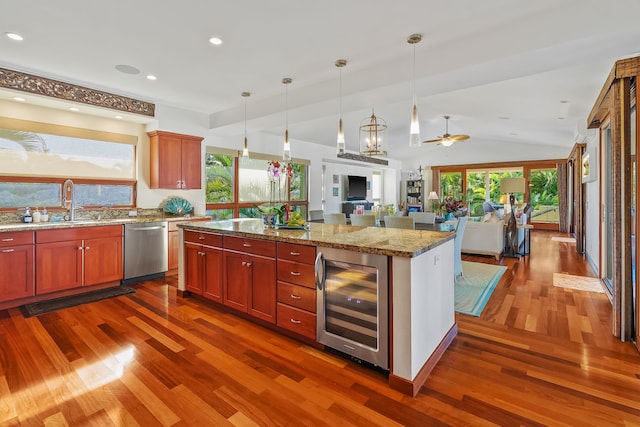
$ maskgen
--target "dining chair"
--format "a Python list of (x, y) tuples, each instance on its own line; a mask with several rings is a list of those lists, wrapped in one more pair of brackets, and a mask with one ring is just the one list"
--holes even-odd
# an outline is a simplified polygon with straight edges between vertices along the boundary
[(405, 216), (388, 216), (384, 216), (385, 227), (392, 228), (415, 229), (415, 220), (413, 217)]
[(456, 234), (454, 240), (454, 279), (456, 279), (463, 274), (462, 266), (461, 251), (463, 236), (469, 216), (463, 216), (458, 218), (456, 229)]
[(436, 216), (437, 215), (433, 212), (409, 212), (409, 216), (414, 218), (415, 222), (416, 223), (435, 224)]
[(346, 215), (343, 213), (328, 213), (323, 215), (325, 225), (326, 224), (346, 224)]
[(374, 226), (376, 225), (375, 220), (375, 216), (371, 214), (367, 215), (351, 215), (350, 217), (351, 225), (358, 226)]

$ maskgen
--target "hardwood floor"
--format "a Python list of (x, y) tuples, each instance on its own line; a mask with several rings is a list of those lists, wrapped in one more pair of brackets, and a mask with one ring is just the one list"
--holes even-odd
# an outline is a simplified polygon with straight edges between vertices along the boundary
[(550, 240), (556, 233), (536, 231), (532, 233), (531, 254), (519, 260), (464, 256), (465, 260), (505, 264), (508, 268), (479, 318), (457, 315), (460, 332), (415, 399), (389, 389), (385, 375), (253, 324), (195, 298), (177, 298), (174, 278), (139, 283), (134, 294), (25, 319), (18, 309), (0, 311), (0, 425), (185, 426), (189, 425), (370, 426), (495, 425), (640, 426), (640, 356), (632, 343), (622, 343), (611, 335), (611, 307), (605, 294), (552, 287), (553, 272), (592, 276), (591, 270), (572, 244)]

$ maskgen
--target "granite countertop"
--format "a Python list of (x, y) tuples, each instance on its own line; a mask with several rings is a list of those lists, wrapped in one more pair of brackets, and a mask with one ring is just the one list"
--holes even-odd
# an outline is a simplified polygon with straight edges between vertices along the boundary
[(326, 246), (336, 248), (391, 256), (410, 257), (415, 257), (455, 237), (455, 232), (399, 229), (379, 227), (368, 227), (314, 223), (309, 224), (310, 228), (306, 230), (271, 229), (265, 227), (260, 219), (234, 219), (232, 220), (192, 222), (178, 225), (178, 227), (191, 230), (210, 232), (254, 238), (315, 246)]
[(204, 216), (181, 217), (155, 216), (143, 216), (141, 217), (119, 218), (99, 219), (101, 220), (82, 219), (71, 221), (54, 221), (35, 223), (18, 223), (0, 224), (0, 232), (30, 231), (82, 227), (112, 225), (120, 225), (130, 223), (139, 223), (159, 221), (188, 221), (199, 220), (206, 221), (211, 218)]

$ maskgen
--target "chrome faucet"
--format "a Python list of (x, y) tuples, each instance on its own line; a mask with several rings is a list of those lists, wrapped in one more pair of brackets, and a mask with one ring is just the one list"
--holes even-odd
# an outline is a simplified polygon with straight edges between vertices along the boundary
[[(69, 213), (69, 220), (74, 222), (75, 218), (75, 209), (76, 211), (74, 188), (74, 184), (71, 179), (67, 179), (63, 185), (63, 208), (67, 209)], [(67, 199), (69, 193), (71, 200)]]

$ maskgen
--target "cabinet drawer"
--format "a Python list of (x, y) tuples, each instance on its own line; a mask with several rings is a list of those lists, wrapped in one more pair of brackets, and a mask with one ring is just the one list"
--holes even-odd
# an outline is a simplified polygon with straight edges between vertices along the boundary
[(316, 312), (316, 291), (317, 290), (282, 282), (278, 282), (277, 294), (278, 302), (289, 305), (314, 313)]
[(0, 233), (0, 247), (14, 246), (18, 245), (33, 244), (34, 242), (34, 233), (31, 231), (23, 231), (19, 232), (8, 232)]
[(230, 236), (224, 235), (224, 248), (241, 252), (270, 257), (275, 257), (276, 253), (276, 247), (275, 242), (263, 240), (239, 237)]
[(314, 265), (305, 264), (294, 262), (278, 259), (278, 269), (277, 274), (278, 280), (280, 280), (293, 283), (311, 288), (315, 288), (315, 269)]
[(78, 227), (50, 230), (38, 230), (36, 233), (36, 243), (41, 243), (58, 242), (108, 237), (119, 237), (123, 236), (123, 225), (110, 225), (108, 226), (98, 226)]
[(223, 242), (222, 235), (216, 234), (193, 231), (189, 230), (184, 230), (184, 241), (194, 243), (217, 247), (222, 247)]
[(284, 304), (278, 303), (277, 308), (277, 326), (304, 336), (316, 340), (316, 315)]
[(277, 246), (278, 254), (278, 258), (301, 263), (311, 264), (315, 264), (316, 248), (313, 246), (309, 246), (286, 243), (279, 242)]

